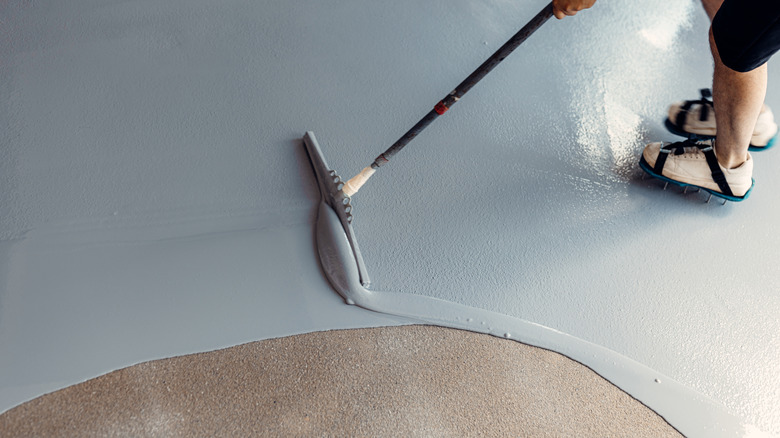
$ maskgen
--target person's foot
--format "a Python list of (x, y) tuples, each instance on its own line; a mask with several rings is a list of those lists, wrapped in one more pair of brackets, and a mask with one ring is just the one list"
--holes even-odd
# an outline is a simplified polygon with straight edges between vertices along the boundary
[(741, 201), (748, 197), (754, 182), (752, 178), (753, 162), (752, 157), (748, 153), (747, 160), (735, 169), (726, 169), (718, 163), (712, 145), (712, 140), (696, 142), (688, 140), (683, 142), (673, 143), (658, 142), (648, 144), (644, 149), (640, 162), (640, 167), (652, 176), (683, 187), (691, 186), (700, 188), (716, 196), (733, 201)]
[[(701, 89), (701, 99), (676, 102), (669, 106), (666, 126), (671, 132), (678, 135), (695, 139), (703, 139), (714, 138), (716, 134), (716, 124), (713, 104), (711, 99), (712, 95), (709, 89)], [(750, 150), (755, 151), (764, 150), (773, 146), (776, 140), (778, 128), (771, 110), (767, 105), (763, 105), (756, 124), (751, 141)]]

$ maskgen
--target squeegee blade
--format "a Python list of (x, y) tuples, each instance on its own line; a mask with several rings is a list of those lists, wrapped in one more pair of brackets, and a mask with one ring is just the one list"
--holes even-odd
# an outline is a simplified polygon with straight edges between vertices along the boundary
[[(354, 231), (351, 224), (353, 218), (352, 213), (351, 199), (342, 190), (343, 182), (336, 172), (329, 167), (313, 132), (309, 131), (303, 137), (304, 144), (318, 182), (323, 202), (329, 206), (337, 216), (351, 249), (351, 253), (358, 270), (360, 283), (366, 287), (371, 283), (361, 253), (357, 244)], [(321, 256), (322, 263), (322, 253), (329, 253), (328, 248), (318, 248)], [(317, 222), (327, 220), (323, 214), (318, 214)], [(318, 242), (327, 242), (328, 240), (322, 240), (318, 238)], [(318, 226), (318, 230), (328, 229)], [(330, 262), (327, 266), (334, 266)]]

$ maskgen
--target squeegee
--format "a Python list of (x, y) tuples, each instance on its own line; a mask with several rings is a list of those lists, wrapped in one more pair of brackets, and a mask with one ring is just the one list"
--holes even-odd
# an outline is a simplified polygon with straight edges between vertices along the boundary
[(552, 16), (552, 2), (524, 26), (450, 93), (441, 100), (418, 122), (399, 139), (356, 176), (345, 182), (328, 166), (321, 149), (313, 133), (308, 131), (303, 137), (303, 141), (314, 170), (322, 197), (317, 219), (316, 232), (317, 244), (320, 260), (328, 280), (337, 292), (349, 302), (357, 287), (368, 287), (370, 280), (352, 228), (352, 213), (351, 198), (380, 167), (388, 163), (390, 159), (436, 119), (445, 113), (467, 92), (522, 43)]

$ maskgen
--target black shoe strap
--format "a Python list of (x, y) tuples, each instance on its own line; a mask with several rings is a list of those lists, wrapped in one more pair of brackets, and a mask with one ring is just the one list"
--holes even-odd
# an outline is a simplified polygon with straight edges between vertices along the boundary
[(733, 196), (733, 193), (728, 183), (724, 174), (721, 169), (716, 157), (712, 146), (707, 146), (700, 149), (704, 154), (711, 171), (713, 180), (717, 183), (722, 193), (728, 196)]
[(653, 169), (656, 174), (661, 175), (666, 161), (671, 152), (677, 155), (685, 154), (685, 147), (694, 147), (699, 149), (704, 155), (711, 172), (711, 176), (723, 194), (729, 196), (734, 196), (726, 179), (725, 175), (721, 169), (713, 148), (711, 145), (697, 143), (691, 140), (684, 140), (686, 141), (666, 144), (661, 147)]
[(676, 155), (682, 155), (685, 151), (685, 147), (698, 147), (697, 144), (690, 140), (684, 140), (686, 141), (664, 144), (661, 147), (653, 169), (656, 174), (661, 175), (666, 161), (670, 153), (674, 153)]
[(713, 102), (711, 101), (712, 95), (710, 89), (701, 89), (700, 92), (701, 97), (697, 100), (686, 100), (677, 114), (675, 121), (676, 126), (682, 129), (687, 121), (688, 112), (693, 105), (700, 105), (701, 107), (699, 116), (699, 120), (703, 122), (707, 120), (711, 108), (713, 108)]

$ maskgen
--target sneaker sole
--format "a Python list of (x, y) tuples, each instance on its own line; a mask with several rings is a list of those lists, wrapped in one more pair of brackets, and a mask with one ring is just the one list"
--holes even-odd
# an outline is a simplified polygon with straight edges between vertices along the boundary
[[(680, 129), (667, 118), (664, 123), (667, 130), (673, 134), (693, 140), (708, 140), (716, 137), (713, 136), (691, 133), (686, 132)], [(751, 144), (748, 149), (751, 152), (768, 150), (775, 145), (778, 136), (777, 134), (764, 146), (755, 146)]]
[(751, 189), (750, 187), (743, 197), (729, 196), (714, 190), (704, 187), (689, 183), (680, 182), (658, 174), (654, 172), (652, 166), (645, 160), (644, 156), (642, 156), (639, 163), (640, 167), (648, 174), (653, 177), (680, 187), (694, 187), (702, 190), (722, 199), (734, 202), (739, 202), (747, 199), (752, 191), (753, 185), (755, 184), (755, 180), (751, 178), (752, 182)]

